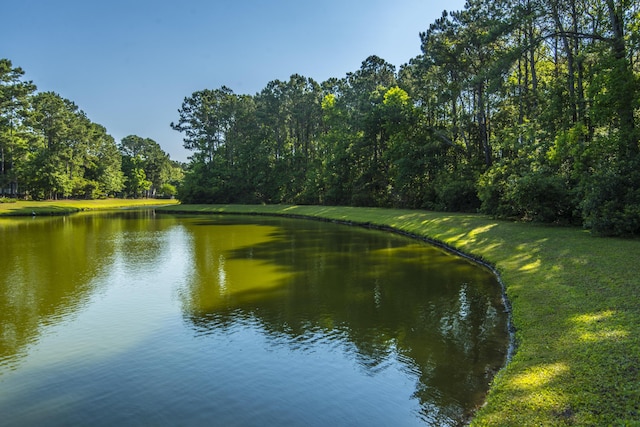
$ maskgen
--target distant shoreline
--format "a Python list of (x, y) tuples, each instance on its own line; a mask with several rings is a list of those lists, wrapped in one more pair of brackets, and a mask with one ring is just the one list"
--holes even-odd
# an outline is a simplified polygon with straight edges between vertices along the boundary
[(29, 216), (40, 215), (45, 216), (62, 215), (66, 215), (82, 211), (138, 207), (161, 206), (177, 204), (179, 202), (174, 199), (111, 199), (89, 200), (63, 199), (65, 200), (25, 201), (19, 200), (14, 202), (0, 203), (0, 217), (23, 216)]

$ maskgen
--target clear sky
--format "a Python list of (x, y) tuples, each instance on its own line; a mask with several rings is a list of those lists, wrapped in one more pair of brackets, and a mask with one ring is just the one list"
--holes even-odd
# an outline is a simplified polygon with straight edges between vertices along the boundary
[(40, 91), (53, 91), (76, 103), (92, 121), (103, 125), (117, 141), (130, 134), (153, 138), (175, 160), (186, 161), (190, 153), (182, 148), (181, 134), (171, 129), (169, 123), (178, 119), (178, 111), (184, 98), (199, 90), (229, 86), (235, 93), (254, 95), (275, 79), (285, 80), (297, 73), (321, 82), (331, 77), (339, 78), (359, 69), (362, 61), (371, 55), (376, 55), (397, 66), (420, 54), (419, 32), (423, 31), (446, 10), (461, 10), (464, 0), (262, 0), (16, 0), (6, 2), (1, 6), (0, 33), (0, 54), (25, 70), (25, 79), (34, 81)]

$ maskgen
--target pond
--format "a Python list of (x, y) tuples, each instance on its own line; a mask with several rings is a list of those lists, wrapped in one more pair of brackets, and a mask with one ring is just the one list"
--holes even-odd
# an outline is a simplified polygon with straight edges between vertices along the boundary
[(281, 425), (443, 426), (464, 424), (483, 402), (493, 375), (504, 365), (509, 343), (508, 320), (497, 279), (486, 269), (428, 244), (391, 233), (316, 221), (246, 216), (175, 216), (147, 210), (88, 213), (64, 217), (0, 219), (0, 412), (5, 426), (195, 425), (248, 426)]

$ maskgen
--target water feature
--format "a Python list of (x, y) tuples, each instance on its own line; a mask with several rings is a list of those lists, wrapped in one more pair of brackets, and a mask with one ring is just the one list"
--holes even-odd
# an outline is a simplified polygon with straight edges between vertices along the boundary
[(119, 425), (216, 425), (259, 426), (270, 425), (460, 425), (482, 403), (491, 378), (504, 363), (508, 345), (507, 320), (497, 279), (486, 269), (424, 243), (390, 233), (315, 221), (239, 216), (186, 216), (156, 215), (153, 210), (91, 213), (65, 217), (0, 219), (0, 415), (8, 426)]

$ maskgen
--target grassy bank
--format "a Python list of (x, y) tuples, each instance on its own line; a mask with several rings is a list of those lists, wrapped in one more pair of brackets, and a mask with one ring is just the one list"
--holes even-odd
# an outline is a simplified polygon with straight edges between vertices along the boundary
[(430, 238), (489, 262), (499, 271), (512, 305), (518, 347), (510, 363), (496, 377), (485, 406), (479, 411), (472, 425), (489, 426), (640, 425), (640, 278), (637, 267), (640, 262), (640, 241), (597, 238), (582, 230), (498, 221), (481, 215), (432, 213), (416, 211), (364, 208), (296, 206), (222, 206), (182, 205), (159, 209), (196, 213), (248, 213), (304, 216), (391, 227), (404, 232)]
[(0, 203), (0, 216), (19, 216), (44, 215), (63, 215), (87, 210), (112, 209), (143, 206), (154, 206), (172, 204), (176, 204), (177, 200), (151, 199), (105, 199), (103, 200), (61, 200), (39, 201), (20, 201)]

